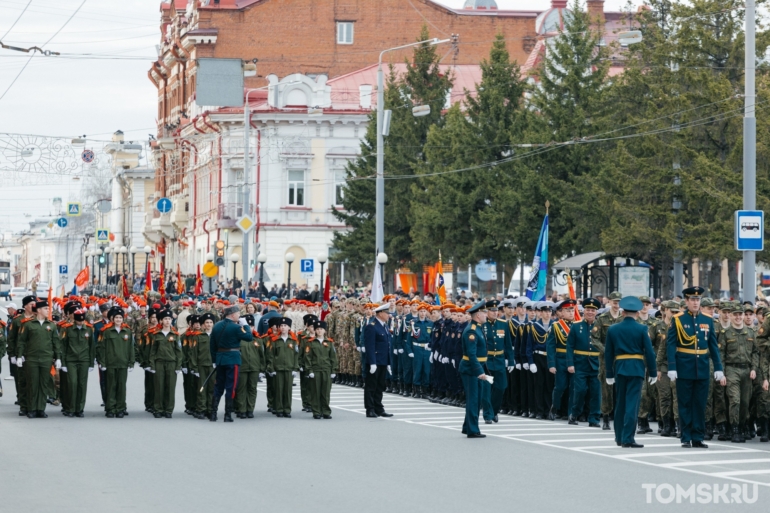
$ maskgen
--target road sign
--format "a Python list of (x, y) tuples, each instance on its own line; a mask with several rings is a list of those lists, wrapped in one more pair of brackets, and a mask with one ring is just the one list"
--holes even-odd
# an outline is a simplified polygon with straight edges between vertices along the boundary
[(59, 268), (59, 273), (60, 275), (64, 275), (68, 274), (68, 266), (66, 265), (60, 265)]
[(67, 215), (70, 216), (80, 216), (81, 214), (81, 204), (79, 203), (68, 203), (67, 206)]
[(203, 267), (203, 274), (208, 277), (213, 278), (217, 276), (218, 272), (218, 266), (216, 265), (212, 262), (207, 262)]
[(253, 228), (255, 224), (251, 217), (246, 215), (236, 221), (236, 225), (242, 232), (247, 233)]
[(109, 239), (110, 231), (107, 229), (97, 229), (96, 232), (96, 240), (97, 244), (107, 244), (109, 243)]
[(300, 272), (302, 277), (308, 279), (313, 278), (314, 272), (314, 259), (300, 259)]
[(170, 199), (166, 197), (158, 199), (156, 206), (157, 210), (162, 213), (167, 213), (171, 211), (172, 207), (172, 203)]
[(61, 228), (65, 228), (68, 224), (68, 222), (66, 218), (62, 217), (57, 220), (57, 225)]
[(764, 248), (764, 212), (760, 210), (755, 211), (743, 210), (739, 210), (735, 212), (735, 248), (739, 251), (762, 251)]
[(95, 155), (93, 151), (89, 149), (85, 149), (81, 154), (81, 159), (86, 163), (90, 163), (94, 161)]

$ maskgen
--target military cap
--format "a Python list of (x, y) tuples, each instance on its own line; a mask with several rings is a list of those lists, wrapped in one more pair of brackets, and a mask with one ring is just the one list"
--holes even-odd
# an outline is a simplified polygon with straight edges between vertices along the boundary
[(317, 318), (317, 316), (313, 314), (307, 314), (303, 316), (303, 323), (307, 326), (312, 326)]
[(281, 317), (273, 317), (268, 319), (268, 327), (276, 327), (280, 325), (281, 323)]
[(553, 302), (549, 301), (541, 301), (537, 303), (537, 307), (536, 308), (541, 311), (550, 310), (554, 310), (552, 309), (556, 306)]
[(124, 318), (125, 314), (124, 310), (120, 307), (115, 306), (115, 307), (110, 308), (108, 313), (107, 315), (108, 319), (112, 319), (116, 316), (120, 316)]
[(37, 299), (34, 304), (34, 308), (37, 309), (47, 307), (50, 305), (46, 299)]
[(194, 314), (189, 314), (186, 319), (187, 323), (191, 326), (196, 323), (200, 323), (200, 318), (198, 315)]
[(234, 306), (229, 306), (224, 309), (222, 314), (226, 317), (240, 311), (240, 308), (236, 305), (232, 305)]
[(106, 311), (109, 311), (111, 307), (105, 303), (103, 303), (99, 305), (99, 309), (102, 313)]
[(246, 321), (248, 325), (254, 327), (255, 325), (255, 319), (253, 314), (247, 314), (243, 316)]
[(643, 295), (641, 296), (638, 297), (638, 298), (642, 303), (646, 303), (651, 304), (652, 302), (649, 296)]
[(698, 298), (702, 297), (705, 291), (704, 287), (697, 286), (692, 287), (688, 287), (682, 291), (684, 298)]
[(744, 303), (743, 306), (742, 310), (745, 312), (755, 312), (755, 308), (753, 304), (749, 303)]
[(609, 300), (621, 300), (623, 297), (621, 293), (617, 291), (613, 292), (611, 292), (608, 297)]
[(324, 321), (316, 320), (314, 323), (315, 330), (316, 329), (321, 329), (326, 330), (327, 328), (327, 323)]
[(642, 310), (643, 304), (638, 297), (633, 296), (629, 296), (620, 300), (620, 308), (627, 312), (636, 312)]
[(28, 295), (30, 296), (25, 296), (22, 300), (22, 306), (26, 306), (27, 304), (34, 303), (37, 301), (37, 297), (33, 295)]
[(704, 297), (701, 301), (701, 306), (704, 307), (708, 307), (715, 306), (713, 299), (708, 297)]
[(206, 320), (211, 320), (212, 322), (216, 322), (215, 316), (212, 313), (208, 312), (199, 316), (199, 320), (202, 325)]
[(467, 313), (474, 314), (472, 313), (482, 312), (486, 312), (487, 310), (487, 303), (483, 301), (479, 301), (472, 306), (467, 310)]
[(279, 326), (284, 324), (290, 327), (291, 327), (292, 323), (292, 321), (290, 318), (286, 317), (280, 317), (279, 320), (278, 324)]
[(762, 306), (758, 306), (755, 313), (758, 315), (766, 315), (767, 310), (768, 312), (768, 307)]
[(73, 312), (73, 316), (75, 321), (80, 322), (85, 321), (86, 310), (80, 309)]
[(593, 298), (588, 298), (582, 302), (583, 308), (586, 309), (593, 309), (597, 310), (601, 308), (602, 306), (601, 302), (597, 299)]
[(495, 299), (494, 299), (486, 302), (486, 305), (485, 305), (487, 309), (497, 309), (498, 305), (499, 305), (499, 301)]
[(574, 308), (574, 306), (578, 303), (574, 300), (572, 299), (565, 299), (567, 300), (560, 301), (556, 306), (556, 310), (559, 310), (567, 308)]
[(728, 300), (722, 300), (719, 306), (719, 310), (728, 310), (732, 309), (732, 302)]
[(669, 300), (664, 303), (665, 307), (673, 312), (679, 312), (681, 308), (679, 302), (673, 300)]
[(390, 306), (390, 304), (388, 303), (384, 303), (384, 304), (377, 306), (374, 310), (375, 313), (383, 311), (389, 310)]

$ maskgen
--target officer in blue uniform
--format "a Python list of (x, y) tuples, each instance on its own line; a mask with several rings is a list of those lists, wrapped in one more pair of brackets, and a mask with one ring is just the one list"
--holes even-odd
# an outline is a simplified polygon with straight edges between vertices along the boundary
[(566, 345), (567, 339), (571, 331), (571, 326), (574, 319), (574, 309), (576, 301), (569, 298), (558, 303), (556, 308), (559, 319), (553, 324), (546, 340), (547, 362), (549, 372), (554, 375), (554, 386), (552, 395), (551, 408), (548, 414), (548, 420), (556, 420), (556, 413), (561, 407), (564, 394), (568, 397), (566, 414), (569, 415), (571, 410), (572, 374), (567, 371), (566, 354), (567, 349)]
[(502, 403), (503, 395), (508, 384), (507, 379), (507, 370), (514, 360), (510, 331), (507, 323), (497, 318), (499, 311), (499, 300), (486, 301), (487, 315), (487, 322), (480, 324), (487, 344), (487, 370), (494, 379), (494, 383), (490, 386), (486, 383), (482, 383), (482, 405), (485, 423), (499, 422), (498, 416)]
[(535, 418), (539, 420), (546, 418), (552, 406), (551, 402), (553, 397), (554, 377), (547, 369), (547, 355), (546, 340), (552, 324), (551, 314), (554, 304), (549, 301), (540, 301), (535, 307), (538, 312), (538, 318), (530, 323), (526, 353), (529, 365), (529, 370), (533, 377)]
[(213, 328), (210, 338), (210, 348), (212, 360), (215, 364), (216, 376), (213, 394), (210, 421), (216, 421), (219, 402), (224, 392), (228, 391), (225, 397), (226, 409), (225, 422), (232, 422), (231, 414), (234, 410), (234, 400), (238, 376), (238, 369), (241, 363), (240, 346), (242, 341), (253, 341), (253, 335), (245, 320), (239, 318), (240, 308), (235, 305), (227, 307), (223, 311), (224, 319), (218, 322)]
[(678, 314), (673, 318), (667, 334), (667, 342), (668, 378), (675, 381), (681, 426), (681, 443), (683, 448), (708, 448), (703, 441), (705, 436), (705, 412), (711, 375), (709, 365), (709, 357), (713, 363), (714, 377), (723, 387), (726, 383), (719, 352), (716, 331), (711, 317), (700, 312), (700, 301), (705, 289), (701, 287), (691, 287), (683, 290), (687, 307), (686, 311)]
[(383, 393), (385, 389), (386, 374), (391, 372), (390, 359), (391, 351), (390, 347), (391, 341), (391, 336), (388, 326), (389, 316), (389, 302), (374, 309), (374, 315), (367, 322), (364, 328), (365, 367), (364, 400), (367, 417), (392, 417), (393, 415), (385, 411), (382, 402)]
[(418, 398), (426, 398), (430, 384), (430, 363), (432, 334), (434, 327), (433, 322), (428, 319), (427, 315), (429, 308), (428, 304), (423, 303), (418, 306), (418, 317), (411, 320), (407, 327), (408, 332), (408, 336), (405, 340), (405, 349), (411, 357), (413, 354), (413, 385), (415, 390), (412, 396)]
[(568, 424), (577, 425), (587, 394), (589, 407), (588, 423), (589, 427), (600, 427), (601, 388), (598, 376), (600, 352), (592, 344), (591, 333), (598, 309), (602, 306), (600, 300), (589, 298), (583, 301), (584, 317), (581, 321), (572, 324), (566, 343), (566, 349), (565, 362), (567, 366), (567, 370), (573, 377), (572, 384), (571, 409), (569, 413)]
[(465, 328), (462, 334), (462, 341), (463, 355), (459, 367), (464, 387), (466, 403), (465, 407), (466, 411), (462, 432), (469, 438), (482, 438), (486, 436), (481, 433), (478, 424), (482, 386), (482, 380), (487, 380), (487, 375), (483, 366), (487, 361), (487, 345), (482, 328), (487, 319), (486, 302), (480, 301), (471, 307), (468, 312), (471, 316), (471, 321)]
[(642, 301), (632, 295), (620, 300), (620, 307), (623, 311), (624, 320), (609, 327), (605, 345), (605, 358), (606, 380), (608, 385), (615, 385), (615, 440), (617, 445), (627, 448), (642, 448), (643, 444), (636, 444), (634, 437), (636, 432), (637, 418), (643, 382), (645, 375), (645, 363), (651, 386), (657, 381), (657, 373), (654, 350), (646, 326), (636, 322), (637, 314), (643, 307)]

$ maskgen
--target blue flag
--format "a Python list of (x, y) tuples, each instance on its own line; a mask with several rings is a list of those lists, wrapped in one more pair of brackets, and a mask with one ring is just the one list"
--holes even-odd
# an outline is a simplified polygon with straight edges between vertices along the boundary
[(545, 299), (546, 293), (547, 272), (548, 252), (548, 214), (546, 214), (542, 225), (536, 250), (532, 265), (531, 274), (527, 285), (526, 296), (533, 301), (541, 301)]

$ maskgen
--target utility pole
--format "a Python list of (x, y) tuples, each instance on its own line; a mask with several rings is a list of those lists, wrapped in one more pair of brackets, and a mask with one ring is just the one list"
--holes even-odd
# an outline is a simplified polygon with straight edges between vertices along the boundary
[[(756, 210), (756, 129), (755, 106), (755, 67), (756, 63), (755, 48), (755, 28), (756, 24), (755, 5), (755, 0), (746, 0), (745, 5), (745, 87), (744, 98), (745, 102), (743, 149), (743, 210)], [(743, 300), (753, 302), (756, 294), (756, 255), (755, 251), (743, 251)]]

